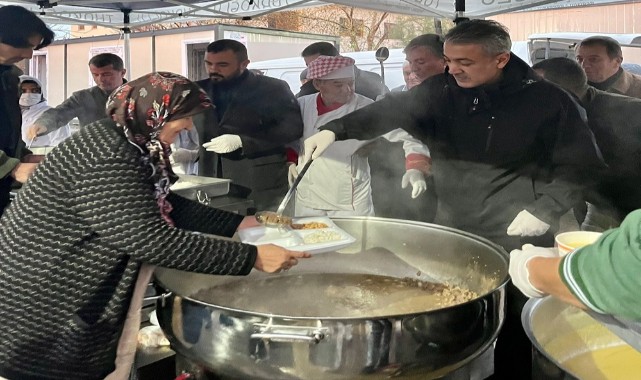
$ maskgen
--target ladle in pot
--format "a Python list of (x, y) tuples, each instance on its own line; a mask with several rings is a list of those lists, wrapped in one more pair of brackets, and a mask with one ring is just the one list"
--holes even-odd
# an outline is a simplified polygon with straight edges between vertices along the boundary
[(281, 228), (287, 226), (291, 226), (293, 218), (283, 215), (283, 211), (289, 202), (294, 192), (313, 160), (311, 158), (299, 173), (291, 187), (289, 189), (284, 198), (281, 202), (276, 212), (268, 211), (262, 211), (255, 214), (255, 217), (257, 221), (267, 227), (272, 227)]

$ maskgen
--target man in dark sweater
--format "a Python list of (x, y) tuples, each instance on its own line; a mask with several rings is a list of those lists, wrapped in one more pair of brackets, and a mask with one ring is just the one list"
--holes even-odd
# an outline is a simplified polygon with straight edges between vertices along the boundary
[(216, 107), (194, 119), (202, 148), (199, 153), (199, 175), (231, 179), (234, 186), (235, 195), (248, 196), (259, 210), (274, 209), (288, 189), (285, 145), (301, 137), (303, 125), (298, 104), (286, 82), (250, 72), (247, 68), (249, 61), (245, 46), (236, 40), (216, 40), (208, 46), (205, 61), (210, 78), (196, 82), (207, 92)]
[(21, 112), (19, 106), (19, 92), (18, 87), (20, 70), (13, 65), (21, 60), (31, 58), (34, 50), (47, 46), (53, 41), (54, 33), (47, 28), (46, 24), (31, 12), (19, 6), (2, 6), (0, 10), (0, 216), (8, 204), (11, 185), (14, 180), (24, 183), (35, 168), (37, 164), (20, 162), (21, 157), (28, 153), (21, 138)]

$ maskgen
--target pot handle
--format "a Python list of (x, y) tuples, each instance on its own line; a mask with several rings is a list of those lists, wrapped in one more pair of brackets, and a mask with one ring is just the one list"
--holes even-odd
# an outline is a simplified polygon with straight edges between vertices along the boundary
[(164, 307), (166, 298), (171, 296), (172, 294), (172, 292), (168, 292), (155, 296), (144, 297), (143, 300), (143, 302), (150, 301), (161, 300), (162, 307), (163, 305)]
[(287, 333), (289, 334), (273, 333), (255, 333), (251, 334), (251, 339), (261, 339), (265, 340), (294, 342), (298, 341), (302, 342), (306, 342), (316, 344), (320, 343), (325, 337), (325, 333), (321, 331), (314, 331), (309, 335), (302, 335)]

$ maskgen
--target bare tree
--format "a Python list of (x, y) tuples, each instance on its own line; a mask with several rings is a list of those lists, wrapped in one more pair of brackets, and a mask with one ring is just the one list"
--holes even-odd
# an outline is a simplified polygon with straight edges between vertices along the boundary
[(212, 19), (196, 21), (156, 24), (135, 28), (134, 31), (144, 31), (182, 28), (192, 26), (218, 24), (239, 25), (302, 32), (340, 36), (342, 51), (359, 51), (374, 50), (384, 45), (391, 48), (404, 46), (412, 38), (423, 33), (441, 33), (440, 24), (444, 33), (454, 25), (449, 20), (426, 17), (410, 16), (367, 10), (353, 7), (338, 5), (321, 6), (273, 13), (248, 20), (244, 19)]

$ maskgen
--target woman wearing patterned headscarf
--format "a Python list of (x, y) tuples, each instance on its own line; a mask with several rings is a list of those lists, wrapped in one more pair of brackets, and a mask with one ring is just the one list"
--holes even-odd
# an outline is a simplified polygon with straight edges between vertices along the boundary
[(268, 272), (275, 272), (296, 265), (298, 258), (310, 256), (271, 245), (256, 247), (227, 240), (209, 238), (191, 231), (230, 237), (244, 221), (242, 216), (204, 206), (169, 192), (169, 186), (175, 178), (168, 160), (171, 143), (180, 131), (192, 128), (191, 116), (211, 107), (211, 103), (199, 87), (185, 78), (171, 73), (153, 73), (123, 85), (112, 94), (107, 105), (108, 118), (88, 125), (49, 153), (0, 220), (0, 377), (11, 379), (124, 379), (130, 370), (134, 349), (130, 344), (138, 329), (134, 316), (140, 305), (141, 290), (155, 265), (207, 274), (247, 275), (253, 267)]

